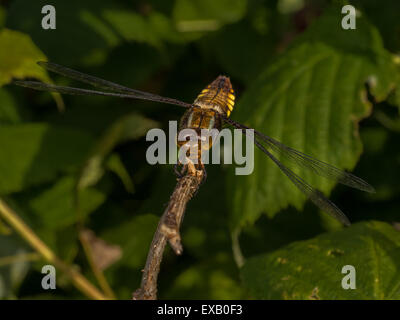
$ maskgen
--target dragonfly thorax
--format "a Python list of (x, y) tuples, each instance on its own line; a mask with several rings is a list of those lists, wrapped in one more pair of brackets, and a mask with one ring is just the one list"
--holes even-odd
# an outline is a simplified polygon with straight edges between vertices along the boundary
[[(193, 129), (197, 136), (191, 138), (198, 141), (199, 157), (201, 156), (201, 152), (212, 147), (212, 139), (201, 137), (208, 131), (214, 129), (221, 130), (222, 126), (222, 121), (220, 114), (227, 116), (229, 116), (233, 109), (235, 97), (229, 77), (219, 76), (199, 94), (194, 103), (194, 107), (189, 109), (182, 118), (180, 124), (180, 130), (187, 129)], [(178, 146), (180, 147), (187, 142), (184, 141), (178, 141)]]

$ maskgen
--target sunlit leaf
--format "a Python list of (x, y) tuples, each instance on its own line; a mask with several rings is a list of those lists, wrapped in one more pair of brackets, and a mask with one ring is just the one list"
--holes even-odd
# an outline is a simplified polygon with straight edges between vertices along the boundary
[[(366, 222), (356, 224), (343, 230), (327, 233), (310, 240), (293, 243), (272, 253), (258, 256), (248, 259), (241, 271), (244, 284), (249, 290), (253, 298), (264, 299), (400, 299), (400, 249), (400, 232), (387, 223), (377, 222)], [(342, 268), (347, 265), (353, 266), (355, 270), (355, 281), (356, 289), (343, 290), (342, 281), (349, 271), (342, 273)], [(348, 284), (350, 280), (345, 279), (344, 283)]]
[[(51, 82), (45, 70), (39, 67), (35, 62), (40, 61), (47, 60), (46, 56), (37, 48), (28, 35), (19, 32), (6, 29), (2, 29), (0, 32), (0, 48), (7, 48), (7, 50), (0, 50), (0, 87), (12, 81), (13, 78), (19, 79), (28, 78), (36, 78), (45, 82)], [(56, 93), (52, 93), (59, 110), (64, 110), (64, 105), (60, 95)]]
[(44, 69), (40, 68), (36, 63), (37, 61), (46, 60), (46, 56), (37, 48), (28, 35), (19, 32), (6, 29), (2, 29), (0, 32), (0, 48), (8, 48), (5, 50), (0, 50), (0, 86), (10, 82), (14, 78), (21, 79), (27, 77), (31, 77), (39, 79), (43, 81), (50, 81)]

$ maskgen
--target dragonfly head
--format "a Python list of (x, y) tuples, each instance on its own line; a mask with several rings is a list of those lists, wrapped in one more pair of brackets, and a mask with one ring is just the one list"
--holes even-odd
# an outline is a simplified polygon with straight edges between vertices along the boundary
[(222, 75), (218, 76), (210, 85), (211, 86), (222, 89), (228, 90), (232, 89), (232, 87), (231, 82), (229, 77)]
[(212, 109), (220, 113), (227, 114), (225, 115), (229, 116), (233, 109), (235, 98), (234, 91), (229, 77), (224, 76), (220, 75), (199, 94), (194, 104), (199, 106), (203, 108)]

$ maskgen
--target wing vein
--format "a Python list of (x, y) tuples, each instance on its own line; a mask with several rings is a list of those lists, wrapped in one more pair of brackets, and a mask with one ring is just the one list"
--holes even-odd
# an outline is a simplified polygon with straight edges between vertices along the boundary
[[(297, 165), (304, 169), (308, 170), (322, 177), (333, 180), (345, 185), (364, 191), (371, 192), (375, 192), (374, 188), (362, 179), (352, 174), (339, 169), (329, 164), (319, 160), (287, 146), (280, 142), (254, 129), (255, 136), (266, 144), (266, 145), (272, 153), (288, 160), (291, 165)], [(226, 117), (222, 117), (225, 121), (237, 128), (250, 129), (250, 128), (234, 121)]]
[(104, 92), (93, 90), (76, 88), (72, 87), (59, 86), (32, 81), (15, 81), (14, 83), (18, 85), (38, 90), (47, 91), (60, 92), (58, 93), (81, 95), (91, 95), (112, 96), (117, 97), (152, 101), (180, 106), (188, 108), (192, 106), (192, 105), (179, 100), (133, 89), (93, 76), (50, 62), (39, 61), (38, 64), (45, 69), (75, 80), (92, 85), (94, 87), (116, 92), (117, 93), (108, 92)]

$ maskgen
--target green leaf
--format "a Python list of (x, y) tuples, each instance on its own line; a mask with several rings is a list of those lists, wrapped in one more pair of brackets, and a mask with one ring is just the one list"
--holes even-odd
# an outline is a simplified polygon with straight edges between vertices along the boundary
[[(27, 77), (36, 78), (45, 82), (51, 82), (45, 70), (37, 65), (36, 62), (39, 61), (47, 60), (46, 56), (36, 47), (29, 36), (20, 32), (4, 29), (0, 31), (0, 48), (7, 48), (7, 50), (0, 50), (0, 87), (12, 81), (13, 78), (22, 79)], [(60, 111), (64, 110), (64, 105), (60, 94), (56, 93), (51, 93), (56, 102), (57, 106)]]
[(93, 188), (88, 188), (82, 191), (80, 195), (80, 209), (79, 213), (83, 216), (77, 216), (74, 205), (74, 193), (75, 179), (69, 175), (58, 180), (54, 185), (28, 200), (28, 206), (36, 217), (36, 220), (41, 227), (53, 230), (57, 228), (64, 228), (76, 222), (86, 216), (97, 208), (104, 202), (106, 197), (105, 194), (100, 191)]
[[(343, 230), (327, 233), (310, 240), (293, 243), (272, 253), (258, 256), (251, 258), (246, 262), (241, 271), (243, 282), (254, 298), (263, 299), (400, 299), (400, 232), (387, 223), (373, 221), (355, 224)], [(350, 289), (346, 290), (342, 288), (342, 280), (349, 272), (342, 274), (342, 268), (346, 265), (354, 266), (356, 274), (356, 289)]]
[(8, 92), (8, 91), (3, 88), (0, 88), (0, 124), (16, 124), (21, 122), (21, 118), (18, 111), (17, 106), (13, 97)]
[(151, 214), (137, 215), (130, 220), (111, 227), (98, 236), (110, 244), (119, 245), (122, 250), (122, 258), (114, 265), (110, 267), (110, 269), (117, 268), (121, 266), (128, 266), (131, 268), (142, 268), (145, 262), (150, 244), (158, 223), (158, 217)]
[(27, 77), (33, 77), (45, 81), (50, 81), (44, 69), (40, 68), (35, 62), (42, 60), (47, 60), (45, 55), (36, 47), (29, 36), (20, 32), (4, 29), (0, 31), (0, 48), (7, 48), (7, 50), (0, 50), (0, 86), (10, 82), (13, 78), (17, 78), (21, 79)]
[(147, 16), (142, 15), (132, 11), (128, 11), (125, 9), (115, 9), (111, 10), (104, 10), (102, 14), (103, 18), (111, 25), (113, 26), (115, 31), (127, 41), (134, 41), (147, 43), (156, 47), (161, 47), (163, 41), (180, 42), (183, 40), (178, 33), (173, 27), (171, 21), (165, 16), (157, 12), (152, 12)]
[(0, 194), (5, 194), (19, 191), (30, 186), (37, 185), (54, 179), (58, 173), (76, 170), (86, 157), (87, 151), (92, 145), (93, 139), (85, 133), (78, 130), (66, 127), (56, 126), (40, 123), (35, 124), (27, 124), (4, 126), (0, 126), (0, 144), (1, 148), (0, 157)]
[(124, 186), (126, 191), (130, 193), (134, 193), (135, 189), (133, 182), (126, 167), (125, 166), (122, 161), (118, 154), (114, 153), (115, 154), (112, 154), (108, 160), (106, 165), (108, 169), (116, 174), (120, 179)]
[(189, 33), (188, 38), (196, 38), (201, 35), (201, 32), (213, 31), (218, 29), (225, 24), (236, 22), (242, 18), (246, 12), (247, 0), (225, 0), (221, 1), (205, 0), (197, 0), (193, 1), (187, 0), (177, 0), (173, 10), (173, 15), (176, 26), (179, 31)]
[[(358, 122), (371, 113), (371, 104), (367, 99), (365, 83), (369, 84), (371, 93), (378, 102), (384, 100), (395, 85), (395, 75), (392, 71), (394, 66), (392, 58), (384, 48), (377, 30), (360, 17), (357, 21), (357, 29), (350, 32), (337, 27), (337, 11), (324, 15), (311, 26), (309, 30), (297, 40), (295, 44), (272, 65), (268, 67), (248, 89), (238, 103), (232, 117), (278, 140), (287, 145), (337, 167), (350, 170), (354, 168), (362, 151), (362, 146), (358, 132)], [(229, 176), (228, 193), (231, 198), (231, 225), (234, 229), (255, 221), (264, 212), (271, 218), (280, 210), (292, 205), (300, 210), (306, 201), (305, 197), (267, 156), (256, 149), (254, 160), (254, 172), (247, 176)], [(309, 183), (326, 193), (330, 192), (335, 183), (317, 176), (303, 169), (292, 166), (292, 169)], [(289, 162), (281, 161), (288, 166)]]
[[(103, 165), (105, 157), (110, 153), (117, 144), (136, 139), (142, 136), (150, 129), (158, 124), (154, 121), (135, 113), (133, 113), (122, 117), (113, 123), (98, 141), (86, 162), (85, 166), (84, 166), (78, 179), (78, 185), (79, 189), (95, 184), (103, 175), (104, 171)], [(122, 163), (115, 167), (116, 164), (115, 159), (111, 166), (114, 164), (113, 168), (124, 176), (120, 166)], [(122, 181), (126, 182), (126, 177), (124, 177)]]

